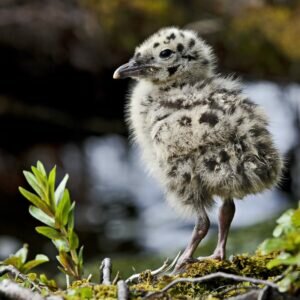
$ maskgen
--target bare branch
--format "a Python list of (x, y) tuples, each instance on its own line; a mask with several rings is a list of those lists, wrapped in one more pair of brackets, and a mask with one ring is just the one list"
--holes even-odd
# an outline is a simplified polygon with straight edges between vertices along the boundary
[(0, 277), (8, 273), (9, 274), (14, 277), (16, 278), (20, 278), (21, 280), (25, 282), (29, 282), (32, 286), (32, 287), (40, 292), (41, 292), (41, 290), (38, 285), (31, 280), (25, 275), (21, 273), (18, 269), (11, 265), (7, 265), (9, 266), (4, 266), (0, 267)]
[(217, 272), (212, 274), (207, 275), (197, 278), (180, 278), (175, 280), (163, 288), (161, 291), (157, 292), (152, 292), (147, 295), (144, 299), (146, 299), (155, 295), (163, 293), (167, 291), (171, 288), (179, 283), (199, 283), (211, 280), (212, 279), (219, 278), (223, 278), (230, 279), (236, 281), (241, 281), (250, 282), (254, 284), (261, 284), (269, 286), (273, 288), (278, 289), (278, 285), (270, 281), (257, 279), (249, 277), (242, 276), (221, 272)]
[(110, 258), (104, 258), (100, 266), (100, 281), (102, 281), (102, 284), (106, 285), (110, 285), (111, 283), (111, 271), (112, 267), (111, 260)]
[(6, 279), (0, 282), (0, 296), (3, 295), (8, 299), (17, 300), (45, 300), (45, 298), (41, 296), (41, 295), (26, 288), (22, 287), (16, 283), (10, 280)]
[(129, 290), (127, 285), (125, 281), (123, 280), (119, 280), (117, 284), (118, 294), (118, 300), (128, 300), (129, 298)]

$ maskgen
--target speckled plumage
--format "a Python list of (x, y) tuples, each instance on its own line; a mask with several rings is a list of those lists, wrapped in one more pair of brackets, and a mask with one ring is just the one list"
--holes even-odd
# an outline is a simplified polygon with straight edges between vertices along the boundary
[[(144, 160), (152, 174), (158, 178), (164, 188), (168, 202), (181, 214), (188, 216), (194, 214), (199, 215), (213, 204), (214, 195), (225, 199), (242, 198), (247, 195), (258, 193), (276, 184), (279, 180), (282, 167), (282, 161), (267, 128), (268, 120), (261, 108), (250, 100), (242, 93), (240, 83), (236, 80), (215, 73), (215, 58), (210, 47), (192, 31), (166, 28), (153, 35), (137, 48), (133, 58), (135, 66), (144, 65), (148, 67), (131, 77), (138, 79), (137, 84), (132, 89), (128, 106), (128, 122), (134, 139), (142, 149)], [(169, 52), (161, 53), (167, 49), (173, 53), (165, 59)]]

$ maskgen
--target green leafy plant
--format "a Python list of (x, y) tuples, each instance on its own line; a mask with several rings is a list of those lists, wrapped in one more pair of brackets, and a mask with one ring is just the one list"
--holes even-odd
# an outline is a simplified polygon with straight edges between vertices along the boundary
[(49, 261), (48, 257), (45, 255), (41, 254), (37, 254), (35, 258), (33, 260), (27, 261), (28, 255), (28, 245), (24, 244), (22, 248), (17, 251), (16, 253), (11, 255), (0, 264), (5, 265), (12, 265), (22, 273), (26, 274), (34, 268), (40, 265)]
[(279, 254), (266, 265), (270, 269), (282, 265), (288, 267), (279, 283), (280, 289), (282, 292), (287, 291), (294, 291), (300, 289), (300, 202), (298, 209), (290, 209), (283, 214), (277, 221), (277, 225), (273, 232), (273, 238), (265, 240), (259, 249), (265, 254), (276, 252)]
[(75, 202), (71, 203), (70, 195), (66, 185), (69, 176), (67, 174), (55, 189), (56, 173), (56, 166), (47, 174), (46, 170), (41, 162), (37, 162), (37, 166), (30, 168), (32, 172), (26, 171), (23, 172), (28, 184), (33, 188), (33, 193), (21, 187), (19, 189), (22, 195), (33, 204), (29, 208), (29, 213), (35, 218), (47, 226), (36, 226), (36, 231), (41, 234), (52, 240), (59, 253), (57, 259), (61, 266), (57, 267), (67, 275), (77, 279), (81, 278), (83, 271), (83, 247), (79, 247), (79, 240), (77, 235), (74, 230), (74, 212)]

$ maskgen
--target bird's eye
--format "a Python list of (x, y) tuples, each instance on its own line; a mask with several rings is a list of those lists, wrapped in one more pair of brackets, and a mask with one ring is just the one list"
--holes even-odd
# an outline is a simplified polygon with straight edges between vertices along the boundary
[(159, 55), (161, 58), (167, 58), (171, 56), (173, 52), (173, 51), (169, 49), (164, 49), (166, 50), (162, 50)]

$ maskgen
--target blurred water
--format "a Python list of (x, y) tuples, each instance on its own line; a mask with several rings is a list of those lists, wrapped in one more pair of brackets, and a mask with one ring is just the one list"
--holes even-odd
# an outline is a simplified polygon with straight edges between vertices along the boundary
[[(185, 245), (190, 235), (194, 220), (181, 220), (166, 203), (159, 184), (146, 174), (137, 149), (128, 145), (127, 140), (119, 136), (113, 135), (100, 138), (93, 137), (86, 140), (84, 147), (88, 167), (90, 171), (90, 188), (89, 200), (91, 204), (89, 216), (93, 215), (91, 212), (99, 201), (111, 203), (121, 198), (129, 199), (137, 206), (139, 213), (139, 220), (107, 220), (110, 225), (114, 224), (113, 236), (117, 234), (117, 239), (128, 235), (137, 237), (140, 244), (147, 249), (152, 249), (162, 251), (168, 251)], [(282, 87), (272, 82), (261, 82), (257, 83), (246, 83), (245, 92), (252, 99), (264, 107), (270, 119), (270, 130), (274, 136), (275, 142), (282, 153), (285, 154), (298, 143), (297, 139), (295, 105), (299, 108), (300, 86), (295, 84)], [(233, 226), (246, 226), (270, 218), (282, 210), (288, 205), (286, 200), (287, 196), (275, 189), (256, 196), (250, 196), (241, 201), (236, 201), (237, 208)], [(209, 214), (213, 224), (217, 222), (217, 213), (215, 209)]]

